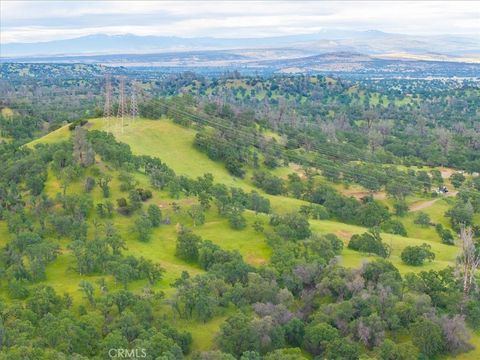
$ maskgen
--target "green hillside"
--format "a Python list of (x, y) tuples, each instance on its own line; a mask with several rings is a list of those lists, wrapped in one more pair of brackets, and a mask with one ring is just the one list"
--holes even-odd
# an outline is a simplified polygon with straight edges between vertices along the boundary
[[(140, 119), (126, 122), (122, 132), (119, 120), (113, 119), (110, 124), (103, 119), (91, 119), (89, 123), (89, 129), (112, 132), (119, 141), (129, 144), (134, 154), (141, 155), (148, 155), (158, 157), (177, 173), (194, 178), (210, 172), (214, 177), (215, 181), (229, 186), (240, 187), (246, 191), (257, 190), (249, 180), (251, 173), (243, 179), (239, 179), (229, 174), (223, 165), (210, 159), (204, 154), (194, 149), (193, 142), (196, 133), (194, 129), (182, 127), (167, 119), (159, 121)], [(279, 196), (272, 196), (266, 195), (272, 203), (274, 209), (278, 211), (288, 211), (300, 206), (303, 202), (295, 199)], [(28, 146), (33, 147), (39, 143), (52, 143), (64, 140), (70, 135), (69, 126), (64, 126), (39, 139), (32, 141)], [(283, 168), (282, 173), (293, 172), (293, 169)]]
[[(157, 120), (137, 119), (133, 121), (127, 121), (122, 132), (119, 120), (112, 120), (110, 124), (103, 119), (89, 120), (89, 130), (96, 130), (111, 131), (119, 141), (129, 144), (133, 152), (138, 155), (149, 155), (158, 157), (176, 172), (194, 178), (210, 172), (213, 176), (215, 181), (229, 186), (240, 187), (246, 191), (257, 190), (249, 179), (250, 173), (242, 179), (231, 176), (221, 164), (211, 160), (204, 154), (196, 150), (193, 145), (195, 134), (195, 129), (180, 126), (167, 119)], [(409, 216), (405, 221), (410, 230), (408, 238), (388, 234), (384, 235), (393, 246), (392, 262), (401, 269), (416, 271), (424, 270), (429, 268), (440, 269), (454, 262), (457, 252), (455, 247), (443, 245), (439, 243), (438, 235), (431, 229), (425, 229), (414, 224)], [(420, 268), (404, 266), (399, 257), (402, 249), (409, 245), (418, 245), (423, 242), (429, 243), (438, 257), (435, 261)], [(358, 226), (329, 221), (312, 221), (315, 231), (326, 233), (333, 232), (346, 241), (354, 234), (368, 230)], [(275, 211), (294, 211), (306, 203), (302, 201), (282, 196), (274, 196), (263, 193), (270, 200)], [(61, 141), (71, 135), (67, 125), (41, 138), (30, 143), (29, 147), (39, 143), (51, 143)], [(358, 266), (365, 257), (355, 252), (346, 250), (343, 256), (345, 264)], [(436, 212), (440, 213), (447, 208), (442, 202), (425, 210), (431, 213)], [(238, 249), (243, 248), (237, 236), (243, 232), (234, 232), (234, 238), (228, 248), (233, 248), (238, 241)], [(277, 173), (293, 173), (293, 169), (285, 168), (276, 169)], [(216, 231), (215, 226), (211, 225), (212, 232)], [(53, 197), (56, 190), (50, 190)]]
[[(227, 219), (219, 215), (214, 205), (206, 211), (204, 224), (195, 226), (187, 211), (198, 203), (197, 197), (181, 195), (173, 199), (168, 191), (152, 188), (148, 177), (144, 174), (136, 172), (134, 178), (137, 187), (152, 189), (152, 197), (143, 203), (143, 209), (152, 204), (159, 205), (163, 218), (170, 218), (170, 223), (153, 229), (149, 242), (139, 241), (131, 229), (139, 216), (125, 216), (115, 213), (109, 221), (115, 226), (125, 241), (127, 254), (148, 259), (160, 264), (166, 270), (163, 278), (152, 289), (165, 292), (167, 300), (176, 292), (172, 285), (186, 270), (192, 275), (206, 272), (197, 264), (179, 259), (175, 254), (176, 243), (180, 224), (187, 226), (204, 239), (210, 240), (225, 250), (238, 250), (247, 264), (257, 267), (269, 263), (273, 249), (268, 245), (267, 234), (275, 229), (269, 224), (269, 216), (248, 210), (244, 214), (247, 226), (240, 230), (232, 229)], [(196, 129), (183, 127), (165, 118), (158, 120), (139, 119), (127, 121), (122, 129), (118, 120), (113, 120), (109, 123), (102, 119), (89, 120), (85, 128), (90, 131), (97, 130), (111, 132), (117, 141), (129, 145), (134, 155), (146, 155), (159, 158), (178, 175), (184, 175), (193, 179), (208, 173), (213, 174), (214, 182), (243, 189), (246, 193), (254, 190), (269, 199), (275, 213), (288, 213), (298, 211), (302, 205), (308, 205), (305, 201), (286, 196), (270, 195), (255, 187), (251, 179), (254, 171), (249, 167), (243, 179), (231, 176), (222, 163), (214, 161), (194, 147)], [(384, 242), (393, 249), (389, 259), (402, 273), (439, 270), (454, 264), (458, 251), (458, 247), (442, 244), (433, 228), (424, 228), (414, 223), (415, 212), (399, 219), (408, 230), (408, 236), (404, 237), (397, 235), (381, 233)], [(60, 246), (59, 256), (46, 268), (46, 279), (42, 283), (53, 287), (59, 293), (69, 292), (76, 304), (87, 303), (78, 285), (83, 278), (94, 284), (102, 278), (106, 280), (109, 289), (118, 290), (123, 287), (110, 275), (95, 275), (83, 276), (71, 269), (75, 260), (66, 238), (54, 239)], [(334, 219), (324, 220), (310, 219), (310, 227), (314, 234), (335, 234), (345, 243), (339, 263), (349, 268), (359, 268), (365, 262), (379, 257), (351, 250), (346, 247), (352, 235), (364, 233), (369, 230), (365, 227), (339, 222)], [(78, 178), (71, 182), (66, 190), (67, 194), (82, 194), (86, 177), (91, 176), (98, 180), (98, 171), (111, 177), (109, 198), (113, 200), (128, 196), (121, 188), (120, 171), (97, 155), (95, 165)], [(227, 310), (205, 323), (174, 319), (180, 328), (192, 333), (194, 350), (207, 350), (212, 348), (214, 336), (231, 311)], [(436, 259), (421, 266), (410, 266), (403, 263), (400, 256), (404, 247), (424, 244), (430, 245)], [(56, 144), (69, 139), (72, 133), (67, 125), (39, 139), (33, 141), (26, 146), (32, 149), (41, 144)], [(439, 200), (423, 210), (436, 222), (449, 226), (442, 214), (449, 208), (448, 200)], [(51, 198), (56, 198), (62, 191), (62, 181), (49, 169), (44, 192)], [(103, 221), (92, 209), (89, 215), (89, 236), (94, 237), (95, 223)], [(283, 177), (294, 172), (301, 173), (293, 163), (290, 167), (280, 167), (271, 172)], [(4, 245), (11, 238), (4, 221), (0, 221), (0, 237)], [(94, 205), (104, 201), (101, 189), (96, 185), (91, 193)], [(146, 284), (144, 280), (134, 280), (129, 285), (129, 290), (140, 293)], [(156, 311), (171, 319), (172, 315), (166, 304)], [(253, 224), (259, 220), (265, 228), (264, 232), (254, 231)], [(480, 354), (477, 350), (464, 355), (463, 359), (475, 359)], [(420, 196), (408, 198), (409, 205), (419, 200), (426, 201)], [(338, 188), (340, 187), (319, 176), (317, 180)], [(479, 343), (480, 335), (476, 335), (474, 341)], [(383, 203), (389, 205), (389, 199), (382, 199)], [(357, 185), (356, 190), (366, 191)], [(5, 296), (4, 301), (12, 301)]]

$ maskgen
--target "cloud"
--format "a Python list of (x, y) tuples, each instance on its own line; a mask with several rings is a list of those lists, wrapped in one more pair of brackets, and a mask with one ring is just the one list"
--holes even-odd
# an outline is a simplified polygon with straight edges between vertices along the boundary
[(480, 11), (475, 2), (462, 1), (440, 2), (372, 1), (368, 2), (350, 1), (331, 2), (327, 1), (189, 1), (156, 2), (152, 1), (9, 1), (5, 0), (0, 2), (1, 24), (1, 43), (16, 42), (31, 42), (70, 38), (97, 33), (114, 34), (131, 33), (139, 35), (159, 35), (189, 37), (208, 36), (229, 38), (236, 37), (257, 37), (314, 33), (322, 29), (375, 30), (421, 35), (443, 34), (444, 33), (480, 36)]

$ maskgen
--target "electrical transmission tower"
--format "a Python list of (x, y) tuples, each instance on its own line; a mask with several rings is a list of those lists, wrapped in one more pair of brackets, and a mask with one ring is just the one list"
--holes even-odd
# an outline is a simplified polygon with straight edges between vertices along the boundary
[(112, 108), (111, 95), (112, 91), (111, 78), (110, 74), (106, 74), (105, 77), (105, 99), (103, 116), (104, 118), (107, 122), (107, 127), (110, 128), (110, 122), (112, 115)]
[(124, 120), (127, 115), (127, 107), (125, 95), (125, 77), (121, 76), (119, 79), (119, 98), (118, 107), (117, 118), (122, 121), (120, 121), (121, 128), (122, 134), (124, 130)]
[(132, 82), (131, 95), (130, 111), (132, 119), (133, 120), (135, 120), (138, 116), (138, 112), (137, 93), (137, 85), (135, 81)]

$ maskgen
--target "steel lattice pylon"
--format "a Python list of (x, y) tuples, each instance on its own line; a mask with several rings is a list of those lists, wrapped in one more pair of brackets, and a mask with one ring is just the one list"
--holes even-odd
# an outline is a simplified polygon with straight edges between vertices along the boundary
[(106, 74), (105, 77), (105, 98), (103, 115), (104, 119), (108, 122), (108, 126), (106, 127), (110, 128), (110, 120), (112, 116), (112, 106), (111, 97), (112, 91), (111, 78), (110, 74)]

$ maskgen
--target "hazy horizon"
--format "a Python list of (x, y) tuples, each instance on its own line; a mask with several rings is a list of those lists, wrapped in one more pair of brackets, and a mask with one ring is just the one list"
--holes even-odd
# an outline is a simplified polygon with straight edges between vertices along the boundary
[(68, 39), (97, 34), (114, 35), (130, 34), (140, 36), (171, 36), (187, 38), (200, 37), (223, 38), (257, 38), (313, 34), (328, 30), (365, 31), (372, 30), (410, 35), (461, 35), (476, 37), (480, 35), (480, 7), (478, 2), (428, 2), (388, 2), (384, 3), (372, 1), (362, 2), (343, 1), (339, 2), (283, 2), (261, 1), (237, 2), (207, 1), (185, 2), (77, 1), (64, 2), (50, 1), (7, 1), (1, 1), (1, 44), (29, 43)]

